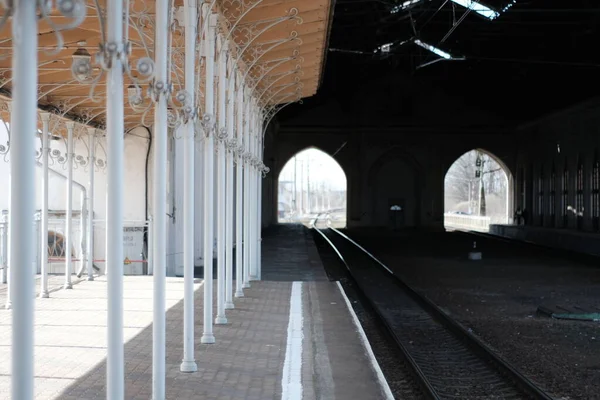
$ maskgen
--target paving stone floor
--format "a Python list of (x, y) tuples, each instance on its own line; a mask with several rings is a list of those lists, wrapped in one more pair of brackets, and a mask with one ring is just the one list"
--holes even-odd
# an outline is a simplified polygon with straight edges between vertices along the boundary
[[(183, 278), (167, 278), (167, 347), (166, 383), (168, 399), (280, 399), (288, 330), (292, 281), (303, 280), (303, 317), (302, 380), (304, 399), (382, 399), (381, 391), (340, 292), (335, 283), (327, 281), (311, 239), (301, 227), (278, 230), (263, 243), (263, 281), (253, 282), (243, 298), (235, 300), (236, 309), (227, 311), (228, 325), (214, 325), (215, 345), (200, 344), (202, 330), (203, 282), (197, 283), (195, 292), (196, 358), (199, 369), (197, 373), (186, 374), (179, 372), (183, 348)], [(73, 290), (62, 290), (63, 277), (50, 277), (49, 287), (54, 290), (48, 299), (35, 299), (35, 399), (55, 399), (78, 400), (106, 398), (106, 278), (102, 275), (92, 282), (76, 280)], [(152, 388), (152, 276), (124, 277), (124, 320), (126, 400), (150, 399)], [(6, 299), (6, 285), (0, 285), (0, 400), (10, 399), (11, 311), (2, 309)]]

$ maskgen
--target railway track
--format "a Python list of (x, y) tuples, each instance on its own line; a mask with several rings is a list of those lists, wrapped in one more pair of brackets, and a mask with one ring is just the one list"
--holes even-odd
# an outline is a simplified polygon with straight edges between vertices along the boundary
[(333, 228), (319, 228), (318, 216), (313, 222), (315, 229), (331, 246), (345, 264), (351, 277), (394, 340), (414, 372), (415, 376), (427, 397), (433, 399), (541, 399), (548, 400), (553, 399), (499, 356), (488, 346), (436, 305), (407, 285), (386, 266), (345, 234)]

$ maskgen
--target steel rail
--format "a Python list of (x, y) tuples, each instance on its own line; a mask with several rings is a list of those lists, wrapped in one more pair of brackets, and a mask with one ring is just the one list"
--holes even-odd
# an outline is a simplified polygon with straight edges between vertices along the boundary
[[(485, 361), (489, 361), (502, 376), (506, 377), (527, 394), (533, 398), (543, 400), (553, 400), (553, 398), (522, 374), (514, 367), (500, 356), (486, 344), (473, 334), (459, 322), (454, 319), (429, 299), (412, 288), (382, 262), (355, 241), (335, 228), (327, 228), (356, 247), (386, 271), (388, 276), (434, 319), (451, 332), (454, 336), (465, 344), (468, 348)], [(433, 385), (410, 353), (402, 343), (388, 322), (378, 310), (378, 308), (362, 289), (357, 281), (358, 286), (381, 322), (389, 332), (415, 372), (428, 396), (433, 399), (441, 399)], [(329, 243), (345, 265), (350, 275), (354, 280), (354, 275), (351, 268), (346, 261), (339, 250), (321, 229), (317, 227), (320, 214), (310, 223), (320, 235)]]

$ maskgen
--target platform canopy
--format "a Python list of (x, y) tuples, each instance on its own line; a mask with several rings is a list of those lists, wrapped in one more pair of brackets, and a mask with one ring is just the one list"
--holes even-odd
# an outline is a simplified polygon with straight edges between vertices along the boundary
[[(315, 95), (321, 79), (332, 12), (331, 0), (211, 0), (200, 4), (219, 15), (219, 29), (228, 44), (229, 63), (235, 63), (245, 77), (244, 84), (264, 108)], [(106, 0), (86, 1), (63, 2), (65, 7), (72, 6), (71, 11), (51, 5), (47, 15), (40, 15), (38, 63), (39, 67), (38, 102), (39, 108), (84, 124), (101, 128), (105, 126), (106, 88), (105, 84), (106, 74), (95, 61), (102, 57), (101, 44), (106, 42), (104, 14)], [(125, 130), (141, 125), (151, 125), (153, 104), (146, 94), (153, 76), (155, 29), (154, 1), (142, 0), (124, 1), (128, 13), (124, 16), (126, 41), (130, 45), (125, 76)], [(184, 50), (185, 42), (183, 0), (173, 0), (170, 7), (171, 17), (169, 60), (174, 107), (178, 99), (177, 92), (184, 90)], [(0, 98), (7, 100), (11, 99), (11, 54), (12, 50), (11, 19), (5, 17), (0, 36)], [(202, 108), (204, 74), (202, 57), (196, 57), (196, 95), (198, 107)], [(205, 35), (207, 25), (199, 15), (198, 39)], [(4, 106), (0, 108), (1, 118), (8, 120), (9, 107)], [(91, 64), (90, 70), (78, 67)]]

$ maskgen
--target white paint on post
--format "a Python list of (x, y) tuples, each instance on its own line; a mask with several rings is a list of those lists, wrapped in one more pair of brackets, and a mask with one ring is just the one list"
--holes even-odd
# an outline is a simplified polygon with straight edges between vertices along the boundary
[[(8, 227), (7, 236), (8, 234), (7, 243), (8, 248), (7, 263), (7, 288), (5, 309), (10, 310), (12, 307), (12, 274), (11, 261), (12, 257), (11, 250), (11, 239), (12, 235), (11, 233), (12, 209), (9, 205), (8, 223)], [(11, 203), (12, 201), (12, 173), (9, 177), (9, 194), (11, 197)]]
[(236, 131), (237, 135), (236, 146), (238, 146), (235, 157), (237, 157), (236, 164), (236, 206), (235, 217), (236, 225), (235, 229), (236, 235), (236, 284), (235, 297), (239, 298), (244, 297), (243, 288), (243, 198), (243, 159), (239, 156), (242, 149), (243, 139), (243, 92), (240, 80), (240, 75), (238, 72), (237, 77), (237, 113), (236, 117), (237, 125)]
[(302, 295), (302, 282), (293, 282), (290, 300), (290, 312), (287, 333), (287, 339), (286, 352), (283, 370), (282, 385), (282, 400), (300, 400), (303, 398), (302, 375), (302, 358), (303, 336), (303, 318)]
[(387, 400), (393, 400), (394, 397), (387, 381), (380, 367), (364, 330), (342, 286), (340, 282), (336, 281), (338, 288), (352, 317), (353, 322), (358, 332), (362, 344), (366, 351), (373, 369), (376, 375), (382, 390)]
[(67, 132), (67, 172), (66, 195), (65, 233), (65, 244), (64, 248), (65, 258), (65, 276), (64, 289), (72, 289), (71, 277), (72, 267), (72, 255), (71, 251), (72, 245), (72, 211), (73, 203), (72, 199), (73, 195), (73, 159), (75, 155), (73, 149), (73, 140), (74, 122), (66, 122)]
[[(232, 284), (233, 278), (233, 231), (234, 227), (233, 216), (234, 197), (233, 186), (233, 158), (232, 149), (226, 150), (226, 192), (225, 197), (226, 209), (225, 226), (226, 235), (225, 240), (226, 244), (225, 253), (226, 264), (225, 291), (225, 309), (234, 309)], [(228, 144), (230, 144), (234, 138), (234, 120), (235, 92), (235, 72), (230, 64), (229, 73), (228, 86), (227, 121), (227, 136)]]
[(218, 67), (218, 123), (217, 158), (217, 202), (216, 206), (217, 220), (217, 269), (218, 273), (217, 286), (217, 314), (215, 320), (215, 324), (227, 324), (227, 319), (225, 313), (225, 209), (225, 181), (226, 177), (225, 168), (226, 164), (224, 135), (226, 127), (226, 73), (227, 47), (221, 39), (221, 48), (219, 52)]
[(166, 396), (165, 382), (166, 377), (166, 281), (167, 208), (167, 163), (168, 141), (167, 108), (168, 62), (168, 40), (170, 23), (169, 14), (169, 0), (157, 0), (155, 4), (155, 69), (154, 94), (155, 98), (154, 113), (154, 178), (153, 187), (154, 223), (154, 267), (153, 282), (154, 286), (153, 307), (153, 351), (152, 374), (152, 400), (164, 400)]
[[(262, 171), (258, 171), (257, 177), (258, 181), (257, 213), (257, 219), (258, 223), (257, 228), (257, 251), (256, 255), (257, 275), (257, 279), (260, 280), (262, 279), (262, 212)], [(257, 135), (259, 135), (258, 148), (258, 154), (259, 160), (263, 161), (262, 131), (262, 127), (259, 121), (257, 129)]]
[[(13, 106), (11, 114), (11, 155), (10, 160), (11, 164), (10, 245), (10, 282), (13, 299), (12, 326), (12, 354), (11, 399), (33, 400), (34, 376), (33, 364), (34, 358), (34, 268), (35, 241), (31, 240), (34, 234), (32, 219), (35, 208), (35, 179), (33, 154), (34, 144), (34, 134), (37, 130), (37, 56), (38, 34), (36, 1), (17, 1), (13, 3), (12, 36), (13, 40), (12, 73), (12, 96)], [(14, 264), (19, 266), (13, 270)]]
[(248, 232), (247, 236), (248, 256), (248, 281), (254, 280), (255, 267), (254, 264), (254, 255), (255, 251), (254, 244), (254, 203), (254, 168), (253, 161), (255, 156), (254, 151), (254, 103), (251, 99), (250, 116), (248, 122), (249, 127), (248, 130), (249, 154), (250, 158), (247, 164), (248, 174), (248, 209), (247, 213), (248, 219)]
[[(106, 110), (107, 128), (106, 132), (107, 148), (106, 225), (106, 261), (108, 301), (107, 324), (108, 337), (107, 346), (107, 398), (113, 400), (124, 400), (124, 354), (123, 331), (123, 217), (124, 185), (123, 175), (124, 165), (124, 86), (122, 61), (118, 55), (114, 54), (111, 61), (112, 65), (107, 74), (106, 85)], [(119, 0), (108, 0), (106, 14), (107, 20), (107, 42), (115, 44), (123, 52), (123, 2)], [(91, 163), (89, 167), (92, 171), (96, 163)], [(93, 251), (88, 254), (93, 263)], [(92, 189), (89, 197), (93, 196)], [(90, 214), (94, 209), (90, 207)]]
[[(184, 171), (183, 184), (184, 188), (183, 209), (183, 226), (184, 236), (183, 241), (184, 283), (184, 350), (183, 359), (180, 366), (180, 372), (197, 372), (197, 365), (195, 361), (194, 336), (194, 257), (195, 187), (194, 183), (195, 175), (194, 161), (195, 157), (194, 122), (190, 117), (184, 127)], [(185, 82), (186, 90), (190, 96), (190, 104), (195, 106), (195, 57), (197, 21), (197, 15), (196, 0), (186, 0), (184, 5), (185, 31)]]
[[(3, 223), (3, 228), (1, 234), (1, 240), (0, 245), (3, 249), (1, 262), (2, 272), (0, 280), (1, 284), (7, 284), (8, 254), (8, 225), (7, 220), (8, 220), (6, 216), (0, 216)], [(10, 199), (10, 193), (9, 196)]]
[(88, 128), (89, 139), (88, 178), (88, 196), (87, 219), (87, 281), (94, 281), (93, 272), (94, 248), (94, 226), (93, 222), (94, 212), (94, 170), (95, 166), (96, 128)]
[[(204, 297), (204, 330), (201, 339), (201, 343), (208, 344), (215, 343), (215, 338), (213, 332), (213, 269), (214, 225), (214, 140), (215, 132), (210, 131), (205, 139), (204, 144), (204, 233), (204, 278), (205, 282)], [(205, 112), (207, 117), (214, 121), (214, 63), (215, 45), (216, 15), (208, 15), (208, 3), (204, 5), (209, 25), (206, 40), (206, 60), (205, 64), (206, 68), (205, 91)]]
[(258, 132), (257, 128), (258, 112), (258, 108), (255, 106), (253, 114), (252, 135), (253, 156), (255, 161), (251, 168), (252, 178), (251, 184), (252, 186), (252, 209), (251, 214), (252, 220), (251, 233), (252, 259), (251, 257), (252, 273), (252, 280), (258, 280), (258, 267), (257, 263), (258, 241), (258, 214), (257, 210), (258, 198), (258, 171), (256, 162), (258, 161)]
[(249, 204), (250, 200), (250, 165), (247, 157), (250, 153), (250, 113), (251, 111), (249, 95), (246, 94), (244, 103), (245, 109), (244, 128), (243, 126), (244, 134), (244, 156), (240, 163), (243, 165), (243, 177), (244, 181), (243, 196), (243, 272), (243, 288), (250, 288), (250, 260), (249, 256), (250, 244), (250, 229), (249, 225), (250, 221), (250, 211), (251, 209)]
[(49, 298), (48, 281), (48, 205), (49, 163), (49, 146), (48, 142), (50, 113), (41, 113), (42, 125), (42, 175), (42, 201), (40, 227), (40, 249), (41, 279), (40, 298)]

